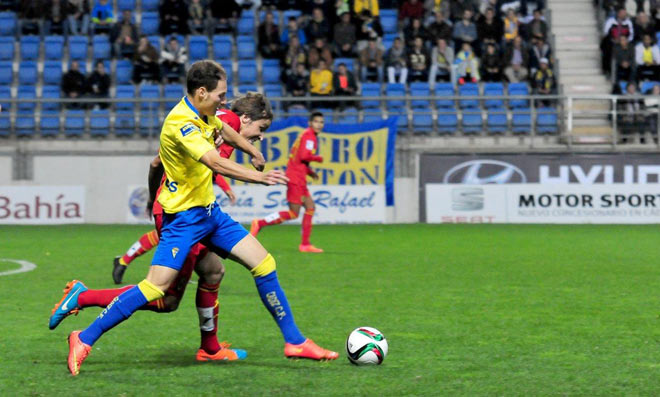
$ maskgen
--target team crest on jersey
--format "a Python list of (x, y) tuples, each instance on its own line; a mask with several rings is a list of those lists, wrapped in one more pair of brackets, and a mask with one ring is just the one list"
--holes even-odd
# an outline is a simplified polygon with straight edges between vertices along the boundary
[(179, 249), (175, 247), (176, 248), (174, 248), (171, 250), (173, 258), (175, 258), (177, 254), (179, 251)]
[(306, 142), (306, 149), (309, 150), (314, 150), (314, 142), (310, 140), (309, 140), (307, 141)]
[(188, 123), (179, 129), (184, 137), (189, 134), (195, 131), (200, 131), (200, 129), (192, 123)]

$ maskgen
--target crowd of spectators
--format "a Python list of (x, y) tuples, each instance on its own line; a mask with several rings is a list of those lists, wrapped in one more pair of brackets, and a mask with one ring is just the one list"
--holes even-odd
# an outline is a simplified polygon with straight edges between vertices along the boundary
[[(95, 63), (94, 71), (87, 76), (80, 70), (80, 66), (77, 60), (72, 61), (68, 71), (62, 75), (61, 87), (65, 98), (69, 99), (90, 98), (95, 98), (99, 99), (108, 98), (110, 89), (111, 81), (110, 77), (103, 62), (99, 61)], [(66, 106), (71, 109), (82, 109), (84, 105), (80, 102), (69, 102)], [(100, 102), (93, 107), (104, 109), (108, 106), (107, 102)]]

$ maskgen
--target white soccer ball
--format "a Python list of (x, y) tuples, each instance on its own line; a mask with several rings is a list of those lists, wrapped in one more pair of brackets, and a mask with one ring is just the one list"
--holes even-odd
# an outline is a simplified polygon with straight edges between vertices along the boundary
[(356, 329), (350, 333), (347, 339), (346, 346), (347, 355), (350, 362), (356, 365), (372, 365), (370, 364), (380, 365), (383, 361), (388, 352), (388, 343), (384, 336), (375, 328), (365, 326)]

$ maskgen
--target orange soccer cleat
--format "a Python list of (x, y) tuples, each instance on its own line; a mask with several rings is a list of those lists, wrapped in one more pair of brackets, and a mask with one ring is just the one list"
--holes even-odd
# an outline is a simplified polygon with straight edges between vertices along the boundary
[(322, 348), (317, 345), (310, 339), (306, 339), (306, 341), (301, 344), (295, 345), (288, 343), (285, 344), (284, 353), (287, 358), (305, 358), (317, 360), (334, 360), (338, 358), (338, 353)]
[(231, 344), (224, 342), (220, 342), (220, 350), (214, 354), (208, 354), (204, 349), (199, 349), (196, 355), (196, 361), (229, 361), (242, 360), (247, 357), (247, 351), (240, 349), (230, 349)]
[(92, 347), (86, 344), (80, 340), (79, 335), (81, 331), (73, 331), (68, 337), (69, 350), (68, 361), (68, 366), (69, 370), (73, 376), (79, 375), (80, 368), (84, 360), (86, 359), (92, 348)]
[(259, 221), (258, 219), (253, 219), (251, 223), (250, 232), (251, 235), (255, 237), (256, 237), (260, 230)]
[(300, 252), (313, 253), (322, 253), (324, 252), (323, 249), (318, 248), (313, 245), (309, 244), (302, 244), (300, 245), (299, 246), (299, 250)]

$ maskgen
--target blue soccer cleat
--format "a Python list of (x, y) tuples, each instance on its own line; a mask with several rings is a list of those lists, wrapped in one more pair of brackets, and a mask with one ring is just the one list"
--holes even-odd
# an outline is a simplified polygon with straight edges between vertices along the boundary
[(80, 293), (89, 290), (81, 281), (73, 280), (66, 284), (64, 291), (63, 289), (64, 294), (61, 300), (56, 304), (52, 311), (49, 321), (49, 329), (54, 330), (64, 318), (72, 314), (77, 315), (80, 309), (78, 306), (78, 297)]

